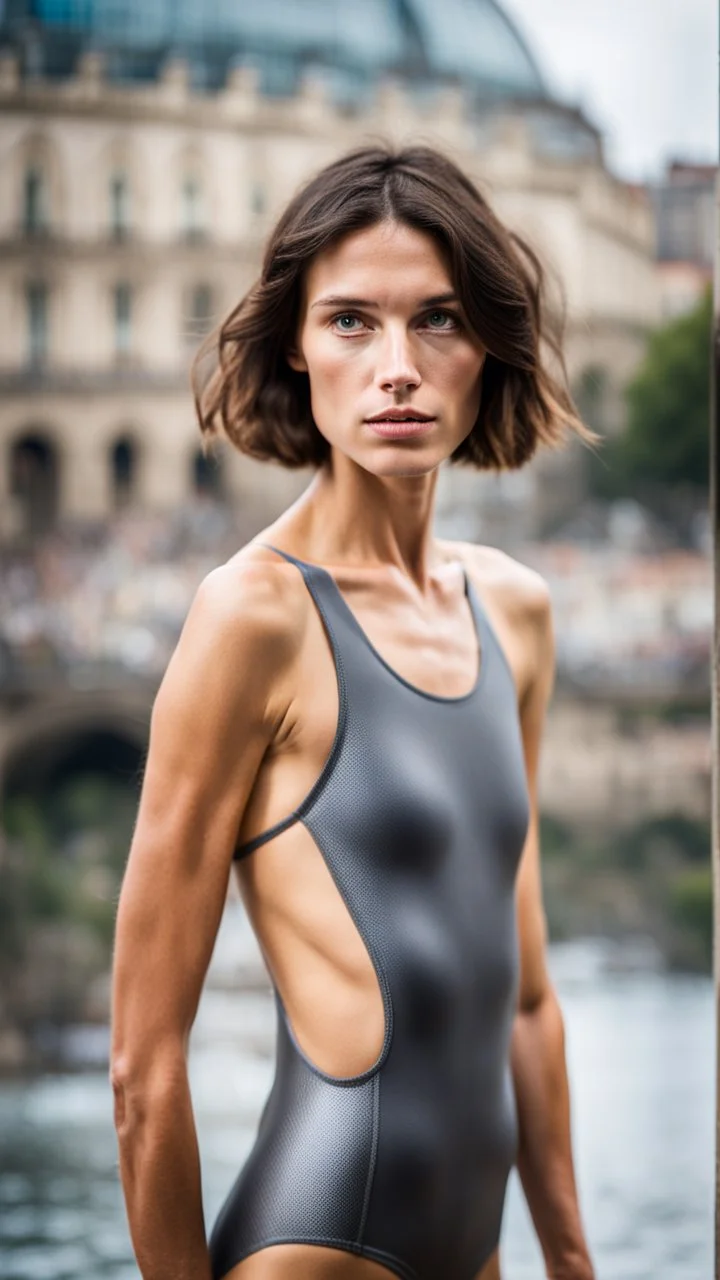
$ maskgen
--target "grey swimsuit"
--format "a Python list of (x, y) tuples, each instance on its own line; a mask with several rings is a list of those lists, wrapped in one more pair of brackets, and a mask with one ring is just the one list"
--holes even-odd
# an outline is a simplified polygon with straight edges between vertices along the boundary
[(505, 656), (467, 574), (464, 582), (481, 649), (480, 673), (471, 692), (443, 698), (420, 690), (397, 674), (374, 649), (329, 572), (279, 551), (299, 568), (320, 614), (332, 648), (339, 690), (339, 715), (333, 747), (316, 783), (297, 809), (280, 823), (236, 851), (243, 858), (296, 821), (305, 824), (323, 856), (371, 957), (385, 1005), (385, 1037), (378, 1060), (360, 1075), (335, 1079), (313, 1066), (296, 1043), (277, 990), (278, 1029), (276, 1074), (259, 1123), (255, 1144), (214, 1225), (210, 1245), (215, 1280), (249, 1255), (269, 1245), (295, 1242), (333, 1247), (373, 1260), (404, 1280), (472, 1280), (498, 1244), (507, 1179), (516, 1154), (517, 1120), (509, 1057), (518, 968), (514, 883), (529, 821), (528, 795), (514, 681)]

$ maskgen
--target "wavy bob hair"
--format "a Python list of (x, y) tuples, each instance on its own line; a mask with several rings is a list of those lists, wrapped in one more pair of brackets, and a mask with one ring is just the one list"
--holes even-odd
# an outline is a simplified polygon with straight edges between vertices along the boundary
[(331, 450), (312, 417), (308, 374), (292, 370), (286, 357), (297, 336), (304, 272), (313, 258), (345, 235), (390, 219), (432, 236), (443, 253), (467, 321), (488, 352), (483, 369), (479, 413), (470, 435), (454, 450), (450, 460), (492, 470), (516, 469), (530, 459), (539, 444), (558, 445), (567, 430), (589, 442), (598, 439), (580, 420), (569, 391), (561, 344), (561, 324), (547, 313), (545, 274), (535, 253), (519, 235), (504, 226), (475, 186), (449, 158), (424, 145), (395, 150), (387, 146), (370, 146), (343, 156), (308, 181), (289, 203), (268, 239), (259, 279), (199, 350), (192, 371), (193, 392), (201, 431), (205, 437), (222, 432), (241, 452), (257, 459), (277, 461), (287, 467), (322, 466)]

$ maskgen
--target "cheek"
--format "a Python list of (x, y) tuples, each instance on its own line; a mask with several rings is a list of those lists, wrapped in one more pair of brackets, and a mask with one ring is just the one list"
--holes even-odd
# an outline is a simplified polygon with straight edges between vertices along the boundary
[(313, 398), (333, 397), (341, 392), (347, 387), (356, 383), (361, 375), (360, 363), (353, 352), (337, 345), (336, 341), (328, 341), (323, 335), (316, 341), (308, 344), (305, 351), (312, 394)]
[(476, 402), (479, 396), (483, 361), (473, 349), (462, 347), (449, 352), (433, 361), (432, 379), (438, 389), (442, 391), (447, 403), (455, 403), (459, 406)]

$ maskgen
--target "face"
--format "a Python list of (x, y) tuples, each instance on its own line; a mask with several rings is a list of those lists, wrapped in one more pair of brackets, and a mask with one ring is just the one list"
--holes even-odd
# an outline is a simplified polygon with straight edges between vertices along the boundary
[(313, 260), (306, 272), (296, 348), (287, 355), (292, 367), (309, 375), (313, 419), (329, 444), (374, 474), (386, 476), (423, 474), (437, 467), (468, 436), (477, 418), (485, 349), (469, 328), (439, 247), (430, 236), (396, 222), (384, 222), (348, 235)]

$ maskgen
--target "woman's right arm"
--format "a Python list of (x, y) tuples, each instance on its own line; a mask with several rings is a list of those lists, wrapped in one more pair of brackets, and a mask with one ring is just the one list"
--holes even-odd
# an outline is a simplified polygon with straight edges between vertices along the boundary
[(264, 754), (288, 711), (290, 678), (303, 620), (288, 573), (266, 563), (236, 561), (213, 571), (199, 587), (154, 703), (147, 760), (135, 829), (119, 901), (113, 964), (111, 1072), (122, 1181), (133, 1244), (144, 1280), (210, 1280), (211, 1272), (202, 1211), (199, 1156), (189, 1091), (186, 1060), (188, 1040), (224, 906), (232, 858), (240, 821)]

